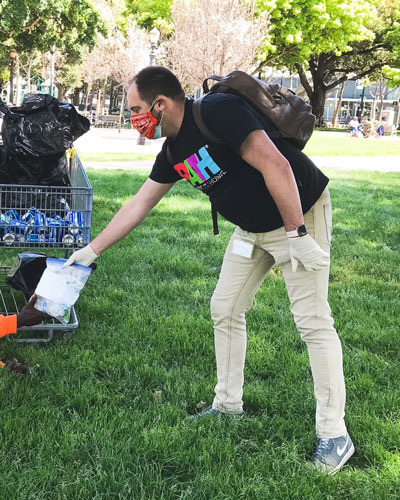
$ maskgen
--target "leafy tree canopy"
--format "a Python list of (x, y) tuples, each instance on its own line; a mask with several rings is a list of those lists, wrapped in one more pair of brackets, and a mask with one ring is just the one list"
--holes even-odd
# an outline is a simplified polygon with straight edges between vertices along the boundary
[(267, 62), (273, 59), (274, 63), (295, 70), (297, 66), (306, 64), (312, 55), (323, 53), (333, 52), (338, 55), (345, 51), (350, 50), (350, 42), (374, 39), (374, 33), (370, 27), (376, 14), (376, 9), (368, 0), (258, 0), (258, 10), (269, 12), (271, 17), (270, 31), (266, 38), (263, 46), (261, 60)]
[(172, 0), (126, 0), (127, 9), (127, 13), (132, 15), (137, 24), (143, 28), (150, 30), (153, 26), (157, 26), (165, 32), (169, 32), (172, 30), (171, 19), (171, 10)]
[(94, 47), (98, 31), (105, 34), (105, 26), (99, 14), (88, 0), (3, 0), (0, 4), (0, 43), (10, 48), (14, 48), (20, 52), (29, 51), (33, 47), (43, 52), (49, 51), (54, 46), (63, 50), (72, 59), (79, 59), (82, 46)]
[(391, 0), (258, 0), (258, 10), (269, 12), (271, 24), (260, 54), (260, 64), (256, 71), (260, 71), (265, 64), (297, 72), (320, 124), (322, 124), (326, 94), (347, 79), (358, 79), (367, 76), (381, 80), (383, 66), (399, 67), (399, 38), (400, 2)]

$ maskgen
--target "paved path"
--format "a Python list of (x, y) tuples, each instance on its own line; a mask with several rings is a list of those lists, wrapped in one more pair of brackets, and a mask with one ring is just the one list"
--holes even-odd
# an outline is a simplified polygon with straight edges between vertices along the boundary
[[(116, 153), (139, 153), (156, 155), (161, 149), (164, 139), (155, 140), (155, 141), (146, 140), (145, 145), (137, 145), (138, 133), (133, 130), (121, 130), (121, 133), (114, 129), (92, 129), (74, 142), (78, 152), (97, 153), (113, 152)], [(328, 169), (332, 168), (340, 170), (362, 170), (388, 172), (395, 172), (400, 171), (400, 156), (369, 157), (345, 156), (316, 156), (311, 158), (320, 169)], [(153, 163), (152, 161), (140, 161), (132, 162), (129, 161), (125, 162), (84, 162), (84, 168), (130, 170), (141, 169), (150, 170)], [(389, 137), (384, 140), (395, 140), (399, 142), (399, 151), (400, 149), (400, 138), (391, 138)], [(333, 132), (315, 132), (319, 134), (333, 134)]]
[(400, 156), (386, 156), (364, 157), (359, 157), (355, 156), (351, 157), (347, 156), (317, 156), (313, 157), (310, 157), (317, 166), (322, 169), (327, 169), (332, 168), (340, 170), (362, 170), (386, 172), (396, 172), (400, 171)]

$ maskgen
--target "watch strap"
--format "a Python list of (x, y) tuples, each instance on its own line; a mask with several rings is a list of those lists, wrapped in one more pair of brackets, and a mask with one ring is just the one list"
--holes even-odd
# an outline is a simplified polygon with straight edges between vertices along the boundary
[(288, 238), (300, 237), (304, 236), (309, 233), (308, 232), (306, 226), (303, 224), (299, 226), (294, 230), (288, 231), (286, 233)]

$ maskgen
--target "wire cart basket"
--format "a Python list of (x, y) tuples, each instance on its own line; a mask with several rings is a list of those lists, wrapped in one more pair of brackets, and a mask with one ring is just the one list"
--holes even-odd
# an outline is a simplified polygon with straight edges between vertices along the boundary
[[(0, 248), (11, 249), (38, 249), (41, 253), (45, 249), (63, 249), (67, 258), (77, 248), (87, 245), (90, 241), (93, 194), (93, 189), (75, 150), (71, 149), (67, 153), (71, 186), (55, 186), (0, 184)], [(8, 335), (6, 338), (15, 342), (49, 342), (55, 335), (70, 336), (78, 326), (78, 320), (74, 309), (72, 306), (69, 324), (65, 325), (53, 319), (31, 327), (21, 327), (16, 335)], [(4, 281), (11, 267), (0, 266), (0, 314), (17, 314), (29, 298), (21, 292), (15, 291)]]

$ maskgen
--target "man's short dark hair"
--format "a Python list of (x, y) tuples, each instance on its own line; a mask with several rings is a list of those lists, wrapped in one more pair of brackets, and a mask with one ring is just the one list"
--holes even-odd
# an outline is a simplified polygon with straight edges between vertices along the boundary
[(160, 66), (148, 66), (135, 75), (131, 82), (136, 84), (139, 95), (142, 99), (150, 105), (154, 102), (156, 96), (161, 94), (176, 101), (181, 101), (185, 99), (185, 94), (179, 81), (175, 75), (172, 72), (165, 68)]

